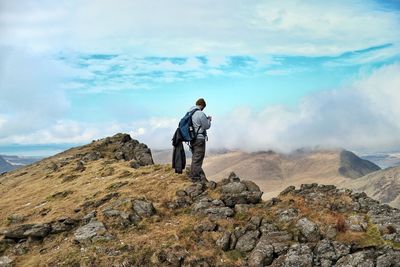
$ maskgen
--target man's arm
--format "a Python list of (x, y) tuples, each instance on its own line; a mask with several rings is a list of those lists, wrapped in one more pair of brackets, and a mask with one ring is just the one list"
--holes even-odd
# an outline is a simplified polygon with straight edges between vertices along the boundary
[(208, 130), (211, 126), (211, 119), (210, 119), (203, 113), (200, 119), (201, 128), (204, 130)]

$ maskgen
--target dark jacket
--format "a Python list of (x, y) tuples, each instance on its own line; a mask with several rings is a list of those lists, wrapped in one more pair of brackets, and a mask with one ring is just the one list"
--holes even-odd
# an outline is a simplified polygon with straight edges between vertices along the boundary
[(183, 140), (179, 130), (179, 127), (175, 132), (173, 137), (172, 140), (173, 149), (172, 164), (172, 168), (174, 168), (176, 173), (182, 173), (185, 168), (186, 164), (186, 157), (183, 144)]

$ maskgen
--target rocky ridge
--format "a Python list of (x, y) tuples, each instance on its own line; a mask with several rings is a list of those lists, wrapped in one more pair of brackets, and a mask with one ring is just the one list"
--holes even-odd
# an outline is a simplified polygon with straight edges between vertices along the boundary
[[(345, 189), (339, 189), (332, 185), (304, 184), (297, 189), (293, 186), (287, 188), (274, 198), (262, 202), (262, 192), (254, 182), (241, 179), (234, 173), (219, 182), (191, 183), (185, 175), (178, 175), (167, 165), (153, 165), (150, 149), (125, 135), (121, 134), (110, 138), (103, 139), (43, 161), (34, 166), (8, 174), (0, 179), (10, 189), (4, 192), (4, 198), (0, 204), (3, 212), (0, 236), (0, 266), (265, 266), (399, 266), (400, 252), (400, 211), (387, 205), (383, 205), (364, 194)], [(40, 191), (33, 191), (41, 196), (28, 200), (35, 203), (25, 207), (19, 198), (13, 199), (15, 210), (6, 209), (5, 200), (15, 195), (13, 187), (23, 194), (25, 186), (30, 190), (32, 185), (50, 182), (57, 183), (53, 192), (40, 195)], [(65, 179), (69, 174), (74, 178)], [(26, 185), (21, 177), (28, 180)]]

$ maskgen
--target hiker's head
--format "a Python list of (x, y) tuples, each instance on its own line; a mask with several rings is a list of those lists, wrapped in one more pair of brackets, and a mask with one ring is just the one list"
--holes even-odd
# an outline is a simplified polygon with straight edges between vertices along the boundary
[(202, 98), (198, 99), (196, 102), (196, 106), (199, 106), (201, 109), (202, 110), (206, 107), (206, 103), (204, 99)]

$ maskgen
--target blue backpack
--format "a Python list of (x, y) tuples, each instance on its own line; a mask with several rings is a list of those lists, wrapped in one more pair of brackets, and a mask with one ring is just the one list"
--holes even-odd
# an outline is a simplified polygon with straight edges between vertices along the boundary
[(197, 137), (197, 133), (195, 133), (194, 126), (193, 127), (192, 117), (194, 113), (201, 109), (196, 108), (196, 109), (186, 113), (186, 115), (180, 120), (178, 129), (179, 129), (182, 138), (184, 142), (194, 141)]

